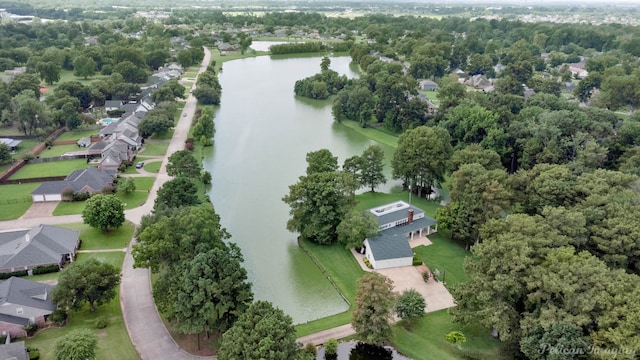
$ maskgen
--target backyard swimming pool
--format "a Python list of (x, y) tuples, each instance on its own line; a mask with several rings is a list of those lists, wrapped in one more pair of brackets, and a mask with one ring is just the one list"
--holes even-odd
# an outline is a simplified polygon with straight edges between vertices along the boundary
[(100, 120), (99, 119), (98, 123), (103, 126), (106, 126), (110, 124), (111, 123), (120, 121), (118, 120), (120, 119), (110, 118), (104, 118)]

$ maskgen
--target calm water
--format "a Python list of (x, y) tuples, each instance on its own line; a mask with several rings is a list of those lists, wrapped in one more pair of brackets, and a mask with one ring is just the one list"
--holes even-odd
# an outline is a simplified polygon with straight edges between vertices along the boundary
[[(345, 311), (348, 306), (308, 257), (297, 246), (296, 235), (286, 230), (289, 207), (280, 200), (288, 191), (288, 185), (294, 184), (306, 169), (305, 157), (307, 152), (327, 147), (338, 157), (340, 165), (347, 157), (358, 154), (374, 142), (339, 124), (333, 123), (330, 103), (312, 101), (296, 98), (292, 92), (295, 81), (319, 72), (321, 57), (312, 57), (277, 59), (263, 56), (226, 62), (220, 80), (223, 90), (221, 104), (215, 117), (216, 133), (213, 154), (204, 159), (204, 168), (213, 174), (213, 185), (209, 193), (217, 212), (221, 215), (223, 224), (232, 235), (232, 240), (242, 248), (248, 273), (257, 299), (269, 300), (293, 317), (295, 323), (300, 323)], [(349, 68), (350, 57), (332, 58), (331, 68), (352, 78), (358, 75)], [(384, 146), (388, 164), (393, 150)]]

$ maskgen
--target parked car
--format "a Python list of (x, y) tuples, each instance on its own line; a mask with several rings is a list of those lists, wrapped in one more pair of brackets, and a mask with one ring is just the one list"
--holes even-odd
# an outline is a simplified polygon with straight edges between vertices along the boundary
[(144, 162), (137, 162), (135, 166), (138, 169), (142, 168), (144, 166)]

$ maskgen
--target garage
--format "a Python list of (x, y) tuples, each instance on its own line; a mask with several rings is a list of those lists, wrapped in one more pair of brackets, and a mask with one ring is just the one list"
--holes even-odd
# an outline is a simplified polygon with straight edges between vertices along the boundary
[(37, 188), (31, 193), (33, 203), (34, 202), (43, 202), (62, 201), (62, 194), (65, 189), (69, 187), (66, 181), (52, 181), (50, 182), (44, 182)]

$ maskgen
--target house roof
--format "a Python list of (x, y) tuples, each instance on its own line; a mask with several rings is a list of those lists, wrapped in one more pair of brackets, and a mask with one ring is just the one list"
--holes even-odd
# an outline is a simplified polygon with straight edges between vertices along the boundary
[(99, 135), (104, 137), (113, 133), (114, 133), (117, 128), (119, 122), (112, 122), (100, 130)]
[(408, 210), (413, 210), (415, 215), (424, 213), (424, 211), (412, 205), (410, 205), (403, 201), (400, 201), (389, 204), (368, 210), (377, 218), (379, 225), (382, 225), (398, 221), (404, 219), (408, 217)]
[(22, 141), (20, 140), (16, 140), (8, 138), (0, 138), (0, 143), (2, 143), (10, 147), (11, 148), (18, 146)]
[(79, 232), (74, 230), (47, 225), (40, 225), (27, 231), (8, 232), (0, 233), (0, 269), (18, 268), (28, 266), (35, 266), (53, 264), (59, 263), (63, 254), (73, 253), (78, 244)]
[(118, 108), (122, 106), (122, 101), (120, 100), (106, 100), (105, 103), (105, 108)]
[(28, 360), (29, 356), (25, 346), (25, 341), (16, 342), (0, 345), (0, 359), (15, 360)]
[(384, 235), (367, 239), (369, 244), (369, 249), (376, 261), (401, 258), (411, 257), (413, 256), (413, 252), (404, 234), (400, 234), (398, 235), (394, 235), (388, 236)]
[(49, 311), (53, 311), (57, 308), (51, 301), (50, 294), (54, 286), (38, 282), (28, 280), (17, 277), (12, 277), (0, 283), (0, 307), (6, 304), (14, 304), (37, 309)]
[(77, 192), (89, 187), (92, 191), (100, 191), (105, 186), (112, 184), (113, 180), (113, 176), (109, 173), (100, 170), (96, 167), (87, 167), (89, 168), (74, 171), (65, 178), (68, 184)]
[(57, 194), (61, 194), (69, 185), (64, 179), (59, 181), (52, 181), (44, 182), (33, 191), (32, 190), (31, 195)]

